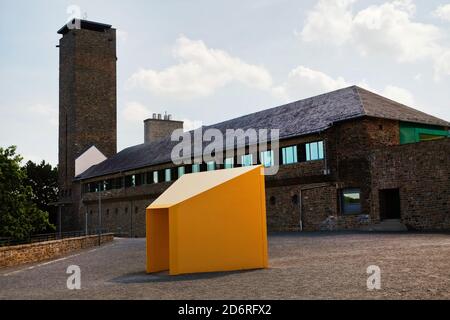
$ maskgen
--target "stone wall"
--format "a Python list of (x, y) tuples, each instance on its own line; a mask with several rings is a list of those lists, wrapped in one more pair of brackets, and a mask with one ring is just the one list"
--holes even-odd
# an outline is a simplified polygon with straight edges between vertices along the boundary
[(160, 140), (171, 136), (172, 132), (177, 129), (183, 129), (183, 121), (178, 121), (162, 119), (155, 119), (152, 118), (144, 120), (144, 143), (148, 143)]
[[(90, 235), (92, 236), (78, 237), (28, 244), (0, 247), (0, 268), (5, 267), (9, 267), (27, 263), (36, 262), (59, 257), (69, 253), (75, 251), (92, 247), (99, 245), (99, 235)], [(102, 244), (113, 241), (113, 234), (103, 234), (100, 238), (100, 244)]]
[(376, 151), (370, 156), (372, 178), (371, 193), (371, 214), (379, 220), (379, 208), (380, 204), (379, 191), (385, 189), (399, 189), (401, 220), (411, 230), (450, 230), (450, 139), (431, 141), (385, 148)]

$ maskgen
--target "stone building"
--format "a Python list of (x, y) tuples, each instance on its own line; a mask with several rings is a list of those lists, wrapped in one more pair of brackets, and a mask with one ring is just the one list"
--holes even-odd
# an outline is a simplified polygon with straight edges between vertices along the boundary
[(279, 172), (273, 176), (266, 176), (267, 223), (269, 231), (303, 231), (349, 229), (386, 230), (404, 227), (416, 230), (450, 229), (450, 139), (448, 122), (424, 113), (355, 86), (339, 90), (201, 128), (215, 128), (224, 133), (227, 129), (280, 129), (279, 149), (250, 153), (248, 146), (243, 150), (246, 154), (228, 159), (224, 164), (206, 163), (175, 166), (171, 160), (171, 150), (179, 142), (169, 139), (172, 131), (183, 126), (182, 122), (156, 115), (144, 121), (144, 143), (116, 152), (116, 111), (115, 38), (112, 26), (84, 21), (80, 30), (61, 29), (60, 84), (60, 169), (61, 202), (64, 206), (63, 229), (95, 230), (100, 227), (119, 234), (135, 237), (145, 236), (145, 208), (182, 174), (207, 170), (224, 170), (228, 167), (262, 162), (269, 167), (275, 157), (280, 160)]

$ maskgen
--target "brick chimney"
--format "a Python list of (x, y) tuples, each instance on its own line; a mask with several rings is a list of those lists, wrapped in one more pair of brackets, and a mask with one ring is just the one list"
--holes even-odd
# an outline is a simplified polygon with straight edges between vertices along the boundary
[(176, 121), (171, 119), (171, 115), (167, 113), (163, 115), (154, 113), (152, 118), (144, 120), (144, 142), (145, 144), (160, 140), (171, 136), (172, 132), (176, 129), (183, 129), (183, 121)]

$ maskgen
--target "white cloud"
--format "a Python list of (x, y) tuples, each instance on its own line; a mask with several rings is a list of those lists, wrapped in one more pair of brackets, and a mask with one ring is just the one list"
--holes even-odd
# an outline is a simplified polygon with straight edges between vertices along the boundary
[[(125, 107), (122, 113), (123, 118), (127, 121), (134, 124), (141, 123), (146, 119), (150, 118), (153, 112), (149, 108), (138, 102), (128, 102)], [(184, 123), (183, 125), (184, 131), (195, 130), (203, 125), (202, 121), (197, 120), (185, 119), (181, 119)]]
[(357, 13), (353, 20), (353, 24), (352, 33), (354, 42), (362, 54), (367, 55), (371, 53), (385, 53), (394, 55), (399, 62), (412, 62), (424, 58), (430, 58), (440, 50), (439, 42), (442, 37), (441, 31), (434, 25), (420, 23), (412, 21), (415, 14), (416, 8), (411, 0), (397, 0), (399, 1), (388, 2), (378, 6), (371, 6)]
[(352, 29), (353, 16), (349, 6), (357, 0), (319, 0), (314, 9), (307, 14), (305, 25), (300, 35), (303, 40), (309, 42), (318, 42), (342, 44), (350, 40)]
[(450, 4), (440, 5), (434, 12), (434, 15), (439, 18), (443, 20), (448, 21), (450, 22)]
[(50, 105), (44, 104), (34, 104), (36, 105), (29, 106), (28, 109), (30, 112), (36, 115), (41, 116), (46, 118), (52, 126), (57, 126), (58, 124), (58, 109)]
[(356, 13), (352, 12), (351, 4), (356, 1), (350, 0), (319, 0), (308, 16), (301, 35), (303, 41), (322, 43), (330, 43), (336, 45), (353, 45), (362, 56), (386, 54), (394, 57), (397, 62), (414, 62), (426, 59), (431, 60), (435, 65), (436, 79), (441, 74), (450, 74), (443, 60), (443, 52), (449, 49), (443, 44), (444, 34), (436, 25), (422, 23), (415, 21), (416, 5), (410, 0), (397, 0), (383, 3), (379, 5), (372, 5)]
[(439, 81), (442, 75), (450, 75), (450, 49), (447, 49), (437, 56), (436, 58), (434, 67), (435, 71), (435, 81)]
[(127, 41), (128, 37), (128, 32), (120, 29), (117, 29), (116, 32), (116, 38), (120, 41), (118, 42), (123, 41), (123, 42)]
[(184, 122), (183, 125), (184, 132), (185, 131), (189, 131), (194, 130), (198, 128), (202, 127), (203, 123), (202, 121), (198, 120), (183, 119), (182, 121)]
[(333, 78), (323, 72), (311, 69), (300, 65), (289, 73), (287, 81), (281, 85), (274, 88), (273, 91), (274, 95), (286, 101), (304, 98), (350, 86), (342, 77)]
[(141, 122), (150, 117), (151, 113), (149, 109), (140, 103), (138, 102), (127, 102), (123, 111), (123, 117), (126, 121), (135, 122)]
[(389, 85), (381, 92), (381, 95), (398, 102), (404, 104), (408, 106), (414, 107), (415, 103), (415, 101), (414, 97), (412, 93), (406, 89), (395, 86)]
[[(303, 66), (299, 66), (291, 71), (286, 82), (279, 86), (273, 89), (274, 95), (286, 101), (298, 100), (331, 91), (351, 86), (351, 83), (346, 80), (342, 77), (338, 77), (334, 78), (320, 71), (314, 70)], [(406, 89), (393, 85), (389, 85), (381, 90), (371, 88), (367, 81), (363, 80), (358, 83), (359, 86), (406, 105), (412, 106), (416, 103), (413, 94)]]
[(171, 97), (177, 99), (186, 99), (209, 96), (219, 89), (232, 82), (237, 82), (253, 88), (262, 89), (268, 89), (272, 84), (272, 79), (268, 71), (263, 67), (246, 63), (238, 58), (234, 57), (222, 50), (208, 48), (203, 41), (197, 41), (191, 40), (182, 35), (176, 42), (173, 52), (174, 56), (179, 62), (179, 63), (160, 71), (149, 69), (142, 69), (131, 76), (128, 82), (128, 87), (140, 87), (148, 90), (155, 95)]

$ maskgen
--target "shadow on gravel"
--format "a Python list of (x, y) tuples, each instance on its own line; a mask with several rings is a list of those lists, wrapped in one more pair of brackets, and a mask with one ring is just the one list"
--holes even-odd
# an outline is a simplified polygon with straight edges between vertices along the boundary
[(132, 273), (121, 276), (110, 280), (110, 282), (117, 283), (126, 284), (147, 283), (170, 282), (189, 281), (207, 279), (219, 278), (228, 276), (236, 274), (242, 274), (260, 271), (260, 269), (254, 269), (252, 270), (243, 270), (223, 272), (211, 272), (205, 273), (187, 274), (171, 276), (167, 272), (163, 272), (148, 274), (144, 272)]

